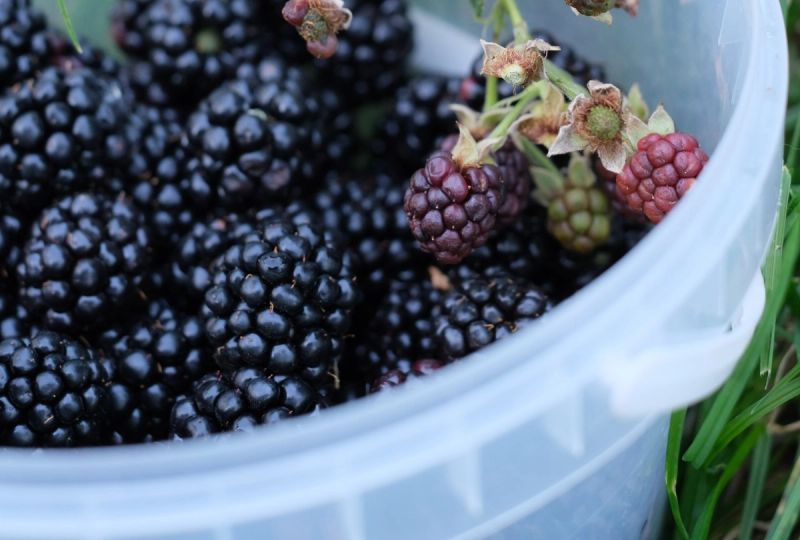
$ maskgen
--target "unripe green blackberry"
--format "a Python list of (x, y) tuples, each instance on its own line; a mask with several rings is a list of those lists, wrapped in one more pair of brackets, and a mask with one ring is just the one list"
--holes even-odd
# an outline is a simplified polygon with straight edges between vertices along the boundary
[(587, 253), (606, 243), (610, 235), (611, 225), (611, 206), (606, 195), (599, 186), (586, 157), (575, 156), (571, 160), (566, 177), (554, 171), (536, 169), (536, 179), (538, 188), (537, 199), (548, 208), (548, 230), (566, 249), (579, 253)]

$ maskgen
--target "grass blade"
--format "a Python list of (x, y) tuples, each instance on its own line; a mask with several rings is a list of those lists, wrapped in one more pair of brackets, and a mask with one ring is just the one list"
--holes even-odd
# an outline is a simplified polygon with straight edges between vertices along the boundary
[(665, 472), (665, 479), (668, 493), (669, 505), (675, 522), (677, 533), (681, 539), (687, 540), (689, 536), (683, 520), (677, 493), (677, 482), (680, 464), (680, 458), (681, 444), (687, 411), (685, 408), (672, 414), (670, 422)]
[(78, 53), (82, 53), (83, 51), (76, 32), (70, 15), (65, 3), (65, 0), (57, 0), (59, 10), (64, 21), (65, 27), (68, 35)]
[(785, 489), (783, 498), (779, 504), (766, 538), (766, 540), (789, 540), (798, 521), (798, 515), (800, 512), (800, 454), (796, 458), (790, 477)]
[[(720, 436), (725, 429), (738, 402), (747, 386), (772, 333), (772, 321), (776, 320), (789, 287), (800, 249), (800, 222), (795, 208), (787, 219), (787, 232), (779, 271), (772, 294), (768, 298), (764, 313), (751, 342), (742, 358), (735, 368), (731, 377), (715, 397), (710, 411), (685, 454), (683, 459), (699, 469), (706, 465), (710, 457), (717, 447)], [(775, 257), (774, 248), (769, 257)]]
[(741, 442), (727, 463), (720, 478), (717, 481), (710, 495), (707, 497), (703, 512), (698, 520), (697, 526), (693, 528), (690, 540), (705, 540), (709, 537), (709, 533), (716, 508), (717, 502), (730, 481), (742, 466), (758, 441), (763, 431), (763, 427), (759, 426), (750, 432), (746, 438)]
[(754, 525), (758, 514), (769, 469), (770, 453), (772, 443), (770, 434), (764, 432), (756, 444), (753, 454), (747, 488), (741, 518), (739, 540), (751, 540)]

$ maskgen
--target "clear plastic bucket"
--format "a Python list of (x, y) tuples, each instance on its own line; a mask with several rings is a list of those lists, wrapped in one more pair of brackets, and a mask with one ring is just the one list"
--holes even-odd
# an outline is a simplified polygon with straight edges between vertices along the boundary
[[(661, 515), (667, 411), (710, 394), (725, 378), (748, 341), (764, 304), (763, 284), (758, 273), (773, 226), (778, 198), (787, 79), (786, 42), (779, 5), (776, 0), (733, 0), (710, 2), (647, 1), (635, 22), (620, 14), (613, 29), (574, 17), (559, 1), (530, 2), (532, 26), (552, 29), (561, 39), (607, 65), (612, 81), (642, 83), (646, 96), (663, 99), (682, 129), (697, 134), (713, 156), (701, 180), (677, 209), (624, 260), (540, 322), (423, 382), (255, 433), (180, 444), (72, 451), (0, 451), (0, 536), (5, 538), (314, 539), (433, 539), (454, 538), (637, 539), (653, 535)], [(471, 26), (466, 0), (418, 2), (437, 17), (419, 13), (419, 63), (459, 70), (467, 65), (475, 44), (447, 25)], [(77, 11), (91, 3), (93, 16), (101, 16), (106, 1), (71, 2)]]

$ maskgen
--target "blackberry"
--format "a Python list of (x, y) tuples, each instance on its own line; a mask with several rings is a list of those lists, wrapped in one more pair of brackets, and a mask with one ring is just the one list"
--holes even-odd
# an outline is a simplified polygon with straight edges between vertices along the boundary
[(553, 308), (553, 304), (541, 290), (527, 282), (515, 278), (497, 276), (499, 277), (469, 279), (457, 284), (447, 294), (443, 302), (442, 312), (434, 318), (440, 356), (446, 361), (458, 359), (468, 355), (517, 331), (522, 327), (539, 318)]
[(334, 56), (327, 60), (317, 60), (316, 64), (320, 71), (320, 78), (338, 89), (341, 95), (353, 103), (360, 103), (387, 95), (400, 85), (406, 77), (408, 60), (413, 46), (413, 27), (408, 15), (408, 6), (406, 0), (353, 0), (346, 5), (354, 14), (349, 28), (338, 35), (338, 47)]
[[(548, 54), (548, 58), (558, 67), (568, 72), (579, 85), (586, 86), (590, 80), (606, 81), (606, 74), (602, 65), (592, 63), (582, 57), (573, 49), (561, 43), (550, 33), (538, 30), (531, 33), (534, 38), (542, 39), (552, 45), (561, 47), (561, 51), (553, 51)], [(471, 75), (462, 82), (462, 97), (472, 109), (480, 110), (483, 106), (485, 98), (485, 78), (481, 73), (483, 66), (483, 53), (473, 62)], [(501, 80), (498, 84), (498, 99), (503, 99), (513, 96), (516, 92), (512, 86)]]
[(94, 71), (82, 67), (66, 71), (51, 67), (45, 69), (34, 79), (16, 87), (0, 98), (0, 195), (12, 200), (15, 206), (37, 210), (48, 204), (53, 195), (88, 188), (110, 189), (112, 180), (119, 177), (120, 168), (125, 164), (130, 151), (125, 134), (125, 126), (128, 119), (126, 107), (119, 88)]
[(205, 292), (211, 285), (212, 281), (211, 263), (237, 241), (255, 230), (252, 220), (245, 216), (230, 214), (216, 217), (206, 222), (195, 223), (190, 230), (179, 242), (175, 253), (170, 261), (167, 280), (173, 289), (174, 298), (187, 310), (195, 310), (201, 306)]
[(52, 31), (47, 34), (52, 52), (49, 60), (50, 64), (65, 70), (70, 70), (78, 68), (88, 68), (112, 80), (120, 77), (122, 68), (119, 62), (100, 48), (95, 46), (86, 38), (80, 38), (82, 52), (78, 53), (75, 49), (69, 37), (57, 31)]
[(343, 243), (358, 255), (356, 272), (368, 295), (380, 294), (390, 274), (398, 267), (407, 267), (422, 262), (409, 229), (407, 219), (402, 208), (405, 189), (404, 183), (384, 174), (373, 174), (364, 181), (344, 178), (337, 174), (330, 174), (326, 180), (323, 188), (311, 199), (310, 206), (313, 212), (307, 219), (313, 222), (316, 214), (325, 231), (338, 231)]
[(7, 276), (0, 278), (0, 340), (11, 338), (20, 338), (25, 336), (30, 328), (27, 312), (18, 304), (16, 286), (12, 279)]
[(51, 54), (50, 44), (47, 38), (46, 25), (46, 19), (42, 14), (32, 8), (30, 0), (4, 0), (0, 5), (0, 88), (9, 88), (16, 84), (33, 77), (37, 71), (46, 65)]
[(501, 225), (506, 226), (515, 223), (530, 201), (531, 186), (533, 182), (530, 172), (530, 165), (526, 156), (516, 148), (513, 142), (508, 141), (503, 147), (493, 153), (495, 161), (500, 170), (504, 180), (506, 191), (504, 200), (498, 212), (498, 220)]
[(93, 351), (79, 342), (54, 332), (40, 332), (30, 337), (6, 339), (0, 343), (0, 444), (10, 446), (37, 446), (44, 447), (89, 446), (103, 443), (106, 432), (107, 393), (106, 388), (108, 375)]
[(317, 179), (326, 162), (325, 146), (327, 139), (326, 119), (317, 95), (307, 90), (295, 78), (266, 82), (248, 77), (227, 83), (213, 93), (189, 119), (187, 129), (188, 146), (200, 157), (200, 164), (215, 188), (219, 204), (230, 209), (252, 208), (274, 201), (277, 197), (293, 192)]
[(15, 211), (8, 205), (0, 203), (0, 280), (4, 279), (4, 276), (13, 273), (20, 256), (21, 250), (23, 222)]
[(172, 411), (170, 426), (170, 436), (174, 439), (185, 439), (202, 437), (221, 432), (249, 432), (259, 425), (270, 425), (294, 416), (315, 413), (326, 406), (326, 399), (311, 386), (300, 378), (289, 376), (264, 375), (263, 371), (253, 368), (242, 368), (229, 375), (221, 373), (208, 374), (195, 383), (191, 392), (178, 398)]
[(433, 255), (443, 264), (457, 264), (473, 250), (485, 244), (490, 234), (494, 230), (499, 209), (503, 202), (504, 188), (502, 176), (497, 166), (488, 164), (463, 166), (447, 153), (438, 151), (429, 158), (424, 168), (415, 172), (405, 196), (404, 206), (412, 231), (422, 250)]
[(356, 333), (356, 341), (352, 353), (356, 363), (354, 377), (362, 378), (369, 383), (392, 372), (408, 375), (414, 371), (414, 364), (419, 361), (439, 358), (438, 347), (433, 318), (444, 298), (444, 292), (436, 288), (428, 276), (419, 271), (402, 272), (388, 283), (388, 289), (377, 308), (370, 311), (369, 317)]
[(154, 240), (164, 251), (171, 250), (197, 219), (211, 205), (213, 190), (196, 160), (192, 159), (181, 141), (183, 131), (178, 112), (172, 109), (138, 105), (134, 110), (129, 129), (129, 138), (134, 149), (126, 177), (126, 187), (135, 202), (142, 210), (145, 215)]
[(170, 105), (190, 107), (221, 83), (234, 75), (236, 68), (242, 61), (254, 58), (259, 51), (263, 30), (259, 27), (257, 17), (258, 1), (252, 0), (122, 0), (112, 14), (112, 28), (115, 41), (131, 58), (133, 67), (128, 70), (128, 79), (139, 96), (157, 105)]
[(105, 361), (111, 376), (111, 383), (108, 390), (113, 428), (110, 442), (118, 444), (158, 440), (167, 438), (170, 412), (177, 396), (188, 392), (194, 382), (210, 371), (211, 363), (201, 322), (198, 317), (182, 315), (161, 299), (149, 303), (146, 314), (136, 323), (104, 332), (99, 340), (107, 357)]
[(555, 267), (555, 262), (563, 250), (547, 231), (547, 215), (545, 210), (537, 205), (530, 205), (519, 217), (515, 223), (496, 232), (489, 240), (486, 245), (473, 251), (461, 264), (451, 268), (448, 273), (452, 279), (465, 279), (486, 276), (508, 275), (537, 284), (550, 296), (554, 296), (559, 287), (557, 284), (559, 275)]
[(388, 372), (372, 381), (370, 388), (371, 393), (380, 392), (404, 384), (408, 381), (420, 378), (439, 370), (444, 365), (440, 362), (432, 359), (424, 359), (413, 363), (408, 370), (400, 369), (396, 369)]
[(73, 333), (99, 328), (117, 318), (139, 300), (141, 282), (149, 265), (150, 241), (143, 217), (129, 201), (122, 197), (115, 200), (101, 195), (77, 194), (60, 199), (55, 205), (44, 210), (32, 227), (30, 238), (26, 244), (17, 270), (22, 302), (34, 318), (50, 329)]
[(343, 246), (312, 225), (294, 224), (287, 219), (276, 219), (260, 223), (256, 231), (246, 235), (220, 257), (212, 267), (213, 285), (206, 291), (203, 309), (206, 333), (214, 349), (214, 358), (222, 370), (229, 372), (244, 367), (258, 367), (267, 374), (298, 376), (319, 388), (332, 385), (331, 372), (336, 370), (346, 335), (350, 332), (352, 311), (360, 297), (351, 272), (351, 258)]
[(430, 154), (435, 148), (438, 140), (453, 132), (455, 128), (456, 117), (450, 109), (450, 105), (458, 102), (461, 83), (460, 79), (429, 75), (423, 75), (414, 78), (397, 90), (375, 143), (375, 153), (383, 158), (395, 161), (404, 174), (409, 173), (418, 168), (421, 157)]

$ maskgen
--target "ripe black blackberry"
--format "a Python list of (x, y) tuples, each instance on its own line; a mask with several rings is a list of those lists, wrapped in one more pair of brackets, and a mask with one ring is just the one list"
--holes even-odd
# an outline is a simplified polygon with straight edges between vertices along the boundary
[(420, 166), (420, 159), (433, 152), (438, 141), (456, 130), (456, 118), (449, 106), (460, 101), (461, 80), (457, 79), (433, 75), (420, 75), (409, 81), (395, 92), (392, 104), (381, 126), (380, 133), (375, 142), (375, 151), (381, 158), (395, 161), (403, 174), (410, 174)]
[(169, 264), (169, 272), (167, 280), (172, 288), (172, 297), (180, 306), (189, 311), (194, 311), (202, 305), (205, 292), (212, 284), (211, 263), (237, 241), (255, 230), (254, 225), (255, 221), (248, 216), (233, 214), (217, 216), (208, 221), (195, 223), (187, 234), (180, 240)]
[(288, 376), (266, 375), (261, 370), (254, 368), (242, 368), (228, 375), (221, 373), (208, 374), (195, 383), (190, 393), (177, 399), (172, 412), (170, 427), (170, 437), (174, 439), (196, 438), (223, 432), (249, 432), (259, 425), (269, 425), (294, 416), (315, 413), (326, 406), (326, 398), (300, 377)]
[(317, 179), (327, 161), (326, 149), (328, 130), (326, 119), (318, 95), (294, 78), (265, 82), (253, 77), (246, 77), (227, 83), (210, 95), (190, 118), (187, 127), (187, 141), (190, 149), (199, 156), (201, 166), (214, 186), (220, 206), (237, 210), (262, 206), (299, 189)]
[(112, 15), (112, 32), (116, 42), (132, 58), (131, 67), (127, 69), (127, 78), (139, 97), (161, 106), (169, 104), (189, 109), (218, 85), (234, 75), (238, 64), (257, 56), (264, 31), (259, 27), (257, 15), (258, 2), (254, 0), (125, 0), (119, 2)]
[(60, 194), (90, 187), (104, 189), (119, 176), (120, 170), (126, 163), (130, 150), (125, 134), (128, 113), (119, 87), (93, 70), (82, 68), (66, 70), (50, 67), (40, 72), (36, 78), (15, 87), (0, 99), (0, 196), (17, 206), (36, 211), (49, 203), (54, 193)]
[(431, 359), (425, 359), (414, 362), (408, 369), (395, 369), (384, 374), (372, 381), (369, 389), (370, 393), (376, 393), (398, 386), (402, 385), (411, 380), (419, 379), (437, 371), (444, 366), (440, 361)]
[(352, 103), (357, 103), (386, 96), (403, 82), (407, 74), (408, 59), (413, 46), (413, 28), (408, 14), (407, 0), (353, 0), (346, 5), (354, 14), (349, 28), (338, 35), (338, 47), (334, 56), (327, 60), (317, 60), (316, 64), (320, 71), (320, 79), (336, 87), (341, 95)]
[(455, 285), (444, 298), (442, 312), (435, 317), (435, 325), (440, 357), (446, 361), (452, 361), (468, 355), (517, 331), (522, 327), (541, 317), (554, 306), (540, 289), (525, 281), (507, 276), (492, 277), (468, 279)]
[(505, 274), (535, 283), (552, 297), (559, 288), (554, 267), (562, 249), (547, 231), (547, 213), (541, 206), (531, 204), (512, 225), (498, 231), (490, 238), (486, 245), (473, 251), (461, 264), (447, 270), (451, 278), (463, 280), (484, 276), (497, 276)]
[[(561, 43), (550, 33), (543, 31), (534, 31), (532, 34), (534, 38), (542, 39), (553, 45), (561, 47), (561, 50), (548, 53), (548, 58), (558, 67), (568, 72), (578, 84), (585, 86), (590, 80), (606, 81), (606, 75), (603, 66), (587, 61), (571, 48)], [(477, 57), (473, 63), (471, 75), (462, 82), (462, 95), (467, 104), (478, 111), (482, 107), (485, 99), (485, 78), (481, 73), (483, 65), (483, 53)], [(498, 88), (498, 99), (504, 99), (515, 95), (516, 91), (512, 86), (503, 81), (499, 81)]]
[(0, 276), (0, 340), (11, 338), (20, 338), (26, 336), (30, 329), (29, 319), (26, 310), (18, 303), (16, 285), (13, 279), (8, 276)]
[(434, 317), (443, 302), (444, 292), (436, 287), (427, 273), (423, 271), (413, 270), (400, 272), (388, 285), (388, 289), (377, 307), (370, 309), (366, 305), (363, 310), (371, 312), (357, 328), (355, 342), (351, 353), (355, 365), (348, 367), (347, 375), (352, 378), (360, 378), (373, 388), (376, 379), (396, 371), (406, 376), (412, 373), (416, 362), (439, 357), (434, 321)]
[(222, 370), (229, 372), (245, 367), (257, 367), (268, 375), (290, 375), (299, 377), (320, 390), (332, 385), (345, 338), (351, 330), (352, 311), (359, 300), (360, 292), (354, 281), (351, 268), (352, 262), (347, 250), (332, 237), (310, 224), (293, 224), (287, 218), (261, 222), (255, 232), (247, 235), (226, 251), (212, 267), (213, 285), (206, 291), (203, 309), (206, 333), (214, 351), (214, 358)]
[(92, 44), (88, 38), (80, 38), (82, 52), (78, 52), (74, 47), (70, 38), (59, 31), (49, 31), (48, 37), (52, 53), (49, 58), (49, 64), (67, 70), (78, 68), (89, 68), (101, 74), (110, 79), (117, 79), (121, 74), (122, 68), (119, 62), (104, 50)]
[(149, 303), (145, 315), (136, 318), (135, 322), (104, 332), (99, 341), (106, 356), (104, 361), (111, 376), (108, 391), (110, 400), (109, 413), (112, 420), (111, 443), (120, 444), (158, 440), (167, 438), (170, 413), (176, 397), (189, 391), (193, 383), (210, 370), (212, 365), (200, 318), (183, 315), (161, 299)]
[(4, 280), (6, 276), (13, 273), (20, 256), (22, 245), (22, 236), (23, 222), (10, 205), (0, 203), (0, 280)]
[(21, 260), (17, 267), (21, 302), (30, 312), (33, 320), (38, 321), (46, 328), (74, 334), (100, 328), (118, 318), (139, 301), (141, 294), (140, 288), (149, 265), (151, 245), (143, 217), (130, 201), (121, 196), (116, 199), (94, 194), (77, 194), (65, 197), (43, 211), (32, 227), (30, 238), (24, 248)]
[(93, 351), (79, 342), (57, 333), (40, 332), (32, 337), (6, 339), (0, 343), (0, 445), (13, 446), (61, 447), (68, 446), (89, 446), (103, 443), (107, 432), (106, 422), (108, 399), (106, 387), (109, 376)]
[(358, 256), (356, 272), (368, 298), (382, 292), (390, 277), (398, 267), (407, 267), (423, 264), (426, 258), (420, 255), (410, 231), (402, 205), (405, 189), (405, 182), (396, 180), (388, 175), (375, 173), (361, 180), (336, 174), (328, 175), (321, 190), (311, 199), (310, 205), (312, 212), (307, 219), (311, 221), (318, 220), (326, 231), (337, 231), (342, 242)]
[(126, 189), (145, 215), (154, 240), (163, 252), (170, 252), (192, 225), (212, 204), (213, 190), (197, 163), (181, 143), (183, 129), (179, 114), (174, 109), (137, 105), (132, 116), (128, 134), (133, 151), (125, 180)]
[(30, 0), (4, 0), (0, 5), (0, 88), (9, 88), (15, 84), (33, 77), (37, 71), (46, 65), (51, 54), (50, 44), (47, 38), (47, 26), (45, 16), (32, 8)]

